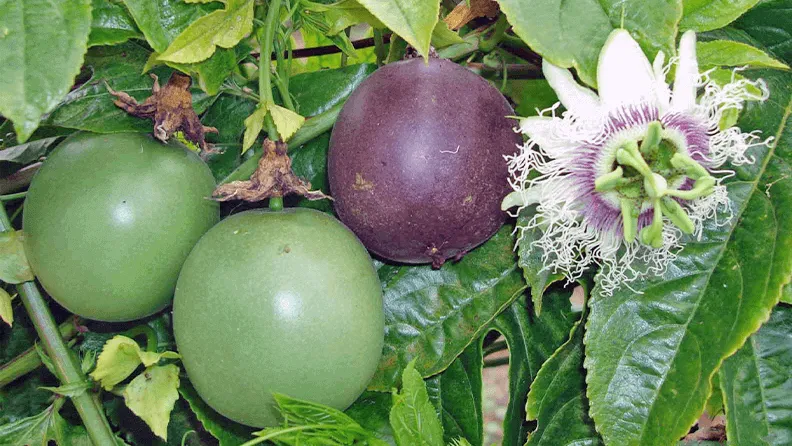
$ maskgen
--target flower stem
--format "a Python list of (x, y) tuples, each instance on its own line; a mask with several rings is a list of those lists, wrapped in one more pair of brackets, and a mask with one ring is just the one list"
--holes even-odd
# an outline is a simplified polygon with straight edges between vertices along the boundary
[[(19, 378), (35, 370), (42, 365), (40, 357), (36, 351), (35, 347), (30, 347), (7, 363), (0, 367), (0, 389)], [(71, 317), (59, 325), (58, 329), (65, 342), (68, 341), (74, 337), (77, 333), (77, 326), (80, 322)]]
[[(45, 351), (52, 361), (55, 368), (56, 374), (62, 385), (66, 385), (79, 382), (84, 382), (86, 378), (60, 334), (57, 326), (44, 299), (40, 293), (34, 281), (29, 281), (17, 285), (17, 290), (42, 342)], [(114, 436), (100, 405), (90, 392), (86, 392), (71, 398), (93, 443), (97, 445), (115, 445)], [(0, 202), (0, 232), (13, 230), (2, 202)]]

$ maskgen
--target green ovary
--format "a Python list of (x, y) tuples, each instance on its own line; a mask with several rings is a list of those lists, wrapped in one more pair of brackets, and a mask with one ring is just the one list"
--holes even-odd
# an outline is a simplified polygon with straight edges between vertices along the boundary
[[(713, 192), (716, 181), (703, 166), (694, 160), (670, 141), (662, 137), (662, 125), (657, 121), (649, 124), (645, 135), (641, 141), (630, 141), (618, 148), (613, 170), (597, 178), (595, 182), (595, 189), (600, 192), (615, 192), (618, 196), (621, 210), (625, 240), (631, 244), (637, 235), (644, 244), (657, 248), (662, 246), (663, 216), (667, 217), (670, 222), (688, 234), (693, 232), (694, 225), (687, 213), (676, 199), (691, 200), (708, 195)], [(638, 218), (645, 205), (653, 209), (653, 222), (637, 232)], [(669, 185), (682, 184), (687, 177), (695, 181), (692, 190), (679, 190)]]

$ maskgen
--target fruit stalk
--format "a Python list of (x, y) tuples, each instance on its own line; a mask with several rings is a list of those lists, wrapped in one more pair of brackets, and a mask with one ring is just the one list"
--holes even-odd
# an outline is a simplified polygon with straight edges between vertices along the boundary
[[(0, 389), (19, 378), (35, 370), (43, 364), (35, 347), (31, 347), (7, 363), (0, 367)], [(68, 341), (74, 337), (77, 333), (77, 325), (81, 323), (77, 320), (70, 318), (59, 325), (59, 331), (64, 340)]]
[[(263, 32), (259, 32), (259, 42), (261, 49), (261, 56), (259, 62), (259, 85), (260, 107), (266, 107), (266, 104), (274, 104), (274, 99), (272, 94), (271, 79), (271, 59), (275, 28), (280, 25), (277, 21), (279, 15), (281, 0), (270, 0), (264, 24)], [(264, 119), (269, 139), (277, 142), (280, 138), (271, 115), (268, 112)]]
[[(42, 342), (45, 351), (52, 360), (56, 374), (62, 385), (66, 385), (81, 382), (86, 380), (73, 355), (64, 341), (44, 299), (33, 280), (16, 285), (17, 291)], [(97, 445), (110, 445), (115, 444), (113, 433), (110, 427), (98, 401), (94, 398), (91, 392), (86, 392), (71, 398), (93, 443)], [(4, 206), (0, 201), (0, 232), (13, 230)]]

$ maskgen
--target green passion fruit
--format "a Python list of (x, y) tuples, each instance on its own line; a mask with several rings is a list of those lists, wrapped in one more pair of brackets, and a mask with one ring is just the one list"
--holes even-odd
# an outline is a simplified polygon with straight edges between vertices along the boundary
[(45, 290), (59, 303), (71, 312), (90, 319), (105, 321), (124, 321), (138, 319), (159, 311), (170, 303), (182, 264), (199, 238), (219, 220), (219, 206), (207, 198), (211, 196), (215, 183), (209, 169), (195, 154), (178, 144), (164, 145), (149, 136), (140, 134), (121, 134), (103, 135), (79, 133), (68, 138), (56, 148), (33, 179), (26, 198), (23, 217), (24, 243), (29, 263)]
[(386, 65), (375, 72), (354, 91), (344, 106), (333, 129), (328, 156), (329, 184), (338, 216), (373, 253), (396, 262), (417, 263), (433, 262), (437, 266), (449, 258), (459, 256), (490, 238), (504, 222), (506, 215), (500, 208), (500, 203), (509, 190), (507, 165), (503, 156), (513, 154), (522, 139), (513, 129), (516, 122), (506, 117), (514, 113), (505, 98), (483, 78), (450, 61), (431, 57), (428, 64), (421, 59), (412, 59)]
[(331, 216), (306, 208), (289, 208), (281, 211), (259, 210), (245, 211), (225, 219), (203, 236), (185, 262), (177, 284), (173, 312), (174, 334), (188, 376), (201, 397), (219, 413), (237, 422), (256, 427), (274, 426), (279, 422), (272, 394), (276, 392), (345, 410), (363, 392), (375, 371), (383, 349), (384, 327), (381, 286), (372, 261), (364, 247), (351, 231)]

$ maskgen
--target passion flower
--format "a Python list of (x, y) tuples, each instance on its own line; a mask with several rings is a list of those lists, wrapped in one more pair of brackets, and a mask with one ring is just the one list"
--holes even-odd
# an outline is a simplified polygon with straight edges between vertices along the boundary
[[(620, 29), (611, 34), (601, 52), (597, 69), (598, 94), (576, 83), (568, 71), (545, 61), (542, 70), (561, 102), (539, 116), (521, 119), (519, 130), (529, 138), (517, 154), (507, 157), (514, 191), (503, 201), (502, 208), (537, 206), (531, 220), (519, 229), (541, 228), (542, 234), (529, 248), (540, 250), (545, 268), (574, 280), (592, 263), (604, 266), (599, 282), (604, 292), (609, 294), (620, 285), (648, 274), (662, 274), (678, 250), (683, 233), (701, 237), (704, 220), (715, 219), (717, 224), (726, 224), (732, 212), (723, 179), (734, 173), (721, 167), (728, 161), (733, 166), (755, 162), (747, 152), (752, 146), (766, 144), (755, 132), (745, 133), (736, 127), (722, 128), (727, 117), (742, 109), (745, 100), (764, 100), (769, 96), (764, 82), (747, 80), (735, 74), (729, 82), (719, 84), (710, 78), (711, 71), (699, 73), (695, 49), (696, 35), (690, 30), (681, 37), (673, 92), (666, 83), (665, 54), (659, 52), (652, 65), (627, 31)], [(559, 115), (556, 110), (560, 104), (567, 109)]]

